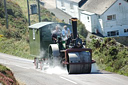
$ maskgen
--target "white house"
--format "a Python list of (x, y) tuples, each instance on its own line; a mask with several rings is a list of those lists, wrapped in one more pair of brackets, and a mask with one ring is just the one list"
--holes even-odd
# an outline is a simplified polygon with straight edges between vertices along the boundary
[(104, 36), (128, 36), (128, 0), (89, 0), (81, 7), (80, 12), (80, 19), (85, 25), (87, 30), (92, 33), (100, 33)]
[(80, 8), (83, 4), (84, 3), (88, 0), (56, 0), (56, 8), (57, 8), (68, 14), (73, 17), (75, 17), (79, 19), (80, 15), (79, 17), (79, 6)]

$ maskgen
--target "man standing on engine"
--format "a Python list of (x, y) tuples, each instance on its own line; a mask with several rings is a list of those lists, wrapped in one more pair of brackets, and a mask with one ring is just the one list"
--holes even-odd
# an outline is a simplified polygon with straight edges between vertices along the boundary
[(68, 29), (66, 25), (65, 25), (62, 30), (62, 36), (65, 41), (68, 37), (69, 37), (71, 33), (69, 27)]

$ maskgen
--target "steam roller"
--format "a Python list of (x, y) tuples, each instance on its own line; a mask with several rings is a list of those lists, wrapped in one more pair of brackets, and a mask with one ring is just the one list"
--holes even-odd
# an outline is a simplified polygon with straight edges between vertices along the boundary
[(96, 62), (93, 60), (92, 59), (92, 49), (88, 48), (85, 48), (85, 47), (81, 39), (80, 39), (78, 34), (77, 33), (77, 20), (76, 18), (72, 18), (71, 20), (72, 22), (72, 36), (68, 37), (68, 39), (64, 40), (62, 36), (60, 37), (61, 36), (57, 36), (56, 43), (54, 44), (50, 44), (48, 48), (50, 63), (51, 64), (53, 64), (57, 62), (58, 63), (57, 61), (59, 61), (60, 65), (61, 63), (62, 65), (67, 67), (67, 70), (69, 74), (74, 74), (89, 73), (91, 72), (91, 64)]

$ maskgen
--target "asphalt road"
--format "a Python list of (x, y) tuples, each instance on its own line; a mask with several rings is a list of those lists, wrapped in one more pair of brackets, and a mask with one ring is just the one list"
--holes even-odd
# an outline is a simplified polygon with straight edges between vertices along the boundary
[(112, 73), (109, 72), (99, 71), (98, 70), (95, 64), (94, 66), (93, 64), (92, 69), (92, 73), (90, 74), (74, 74), (70, 75), (68, 74), (66, 69), (63, 69), (59, 67), (52, 68), (46, 67), (48, 68), (41, 71), (40, 69), (35, 69), (35, 67), (32, 60), (25, 59), (9, 55), (1, 53), (0, 54), (0, 63), (5, 65), (10, 68), (13, 72), (17, 80), (18, 80), (26, 84), (27, 85), (127, 85), (128, 83), (128, 77)]
[(64, 20), (65, 23), (69, 23), (69, 19), (71, 19), (71, 16), (67, 14), (56, 8), (56, 6), (55, 2), (56, 4), (55, 0), (40, 0), (45, 3), (44, 6), (46, 9), (55, 14), (55, 16), (61, 20)]

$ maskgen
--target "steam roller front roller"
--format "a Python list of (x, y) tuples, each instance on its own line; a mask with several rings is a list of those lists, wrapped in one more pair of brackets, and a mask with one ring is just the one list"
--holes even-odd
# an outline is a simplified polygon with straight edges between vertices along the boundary
[(91, 61), (91, 56), (89, 52), (82, 51), (84, 52), (76, 52), (68, 53), (68, 60), (69, 64), (67, 65), (68, 73), (71, 74), (87, 73), (90, 73), (91, 71), (91, 63), (90, 65)]
[(50, 61), (49, 61), (52, 66), (54, 62), (54, 64), (57, 63), (58, 57), (59, 56), (60, 56), (59, 48), (57, 44), (50, 44), (49, 47), (49, 57)]

